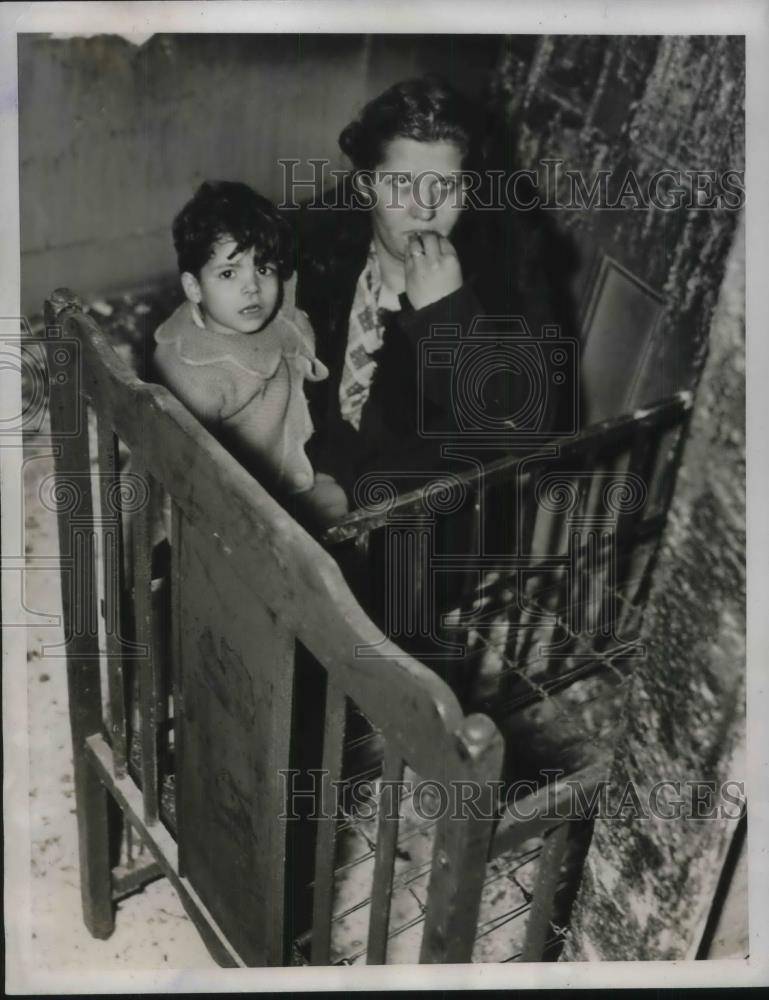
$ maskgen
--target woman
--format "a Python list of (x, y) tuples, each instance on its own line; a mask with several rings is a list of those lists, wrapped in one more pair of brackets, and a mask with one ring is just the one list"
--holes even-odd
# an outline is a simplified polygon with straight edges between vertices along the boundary
[[(408, 452), (425, 454), (424, 431), (434, 441), (437, 428), (450, 434), (458, 429), (450, 375), (443, 369), (421, 364), (419, 343), (436, 325), (458, 327), (465, 336), (485, 310), (477, 292), (478, 274), (472, 274), (460, 246), (465, 196), (460, 172), (479, 168), (478, 114), (469, 102), (448, 86), (429, 77), (396, 84), (365, 106), (360, 116), (342, 131), (338, 143), (356, 168), (346, 192), (347, 207), (307, 211), (302, 220), (299, 298), (316, 331), (318, 355), (330, 369), (330, 377), (311, 399), (316, 435), (309, 447), (316, 468), (333, 476), (351, 494), (356, 479), (368, 470), (401, 468)], [(515, 411), (515, 402), (531, 389), (510, 366), (485, 382), (483, 404), (488, 414), (501, 418)]]
[[(541, 244), (529, 239), (532, 228), (545, 231), (529, 212), (525, 240), (504, 231), (497, 245), (499, 213), (478, 213), (480, 240), (473, 242), (459, 172), (481, 169), (478, 110), (450, 87), (429, 77), (396, 84), (365, 106), (360, 116), (343, 130), (338, 141), (354, 167), (353, 180), (331, 200), (346, 207), (308, 210), (299, 218), (299, 305), (308, 312), (316, 335), (316, 352), (330, 371), (329, 379), (308, 388), (316, 433), (306, 447), (322, 487), (324, 473), (333, 477), (354, 501), (354, 482), (367, 471), (413, 468), (434, 472), (440, 459), (441, 429), (453, 441), (461, 430), (455, 411), (454, 384), (445, 369), (422, 366), (419, 344), (437, 326), (457, 327), (466, 338), (478, 317), (506, 312), (526, 316), (533, 331), (536, 305), (549, 299), (531, 282), (526, 306), (518, 291), (511, 292), (509, 249), (518, 251), (517, 274), (524, 244), (533, 271), (540, 271)], [(317, 707), (323, 695), (323, 672), (316, 664), (300, 661), (295, 675), (295, 732), (303, 734), (295, 749), (294, 765), (301, 771), (321, 760), (322, 726)], [(483, 405), (491, 420), (504, 420), (519, 411), (533, 389), (524, 371), (502, 358), (497, 366), (491, 361), (492, 377), (484, 380)], [(311, 829), (301, 823), (291, 825), (289, 847), (295, 880), (290, 911), (299, 931), (309, 922), (309, 902), (303, 888), (312, 875)], [(344, 755), (344, 777), (374, 777), (381, 761), (381, 743), (361, 715), (348, 713), (347, 738), (355, 742), (355, 750)], [(419, 638), (406, 643), (399, 637), (399, 644), (418, 654)], [(451, 605), (450, 594), (441, 594), (436, 611)], [(368, 564), (367, 586), (376, 588), (376, 575)], [(432, 658), (431, 666), (442, 674), (445, 666)]]

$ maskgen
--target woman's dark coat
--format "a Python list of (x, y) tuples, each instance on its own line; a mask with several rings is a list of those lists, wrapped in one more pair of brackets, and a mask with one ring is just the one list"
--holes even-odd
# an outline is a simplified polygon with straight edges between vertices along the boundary
[[(417, 311), (412, 308), (405, 293), (400, 297), (402, 311), (388, 314), (383, 345), (376, 355), (377, 367), (358, 431), (340, 417), (339, 390), (347, 341), (349, 318), (358, 277), (364, 267), (371, 240), (370, 220), (365, 210), (304, 209), (297, 220), (299, 263), (298, 303), (308, 314), (316, 334), (316, 354), (331, 371), (328, 380), (308, 387), (316, 432), (307, 449), (316, 470), (330, 473), (350, 494), (355, 480), (366, 471), (396, 469), (438, 461), (442, 441), (456, 442), (469, 425), (458, 413), (450, 371), (424, 363), (419, 344), (431, 337), (450, 347), (454, 329), (459, 342), (473, 336), (474, 325), (480, 317), (501, 316), (500, 329), (508, 329), (513, 316), (522, 317), (531, 334), (538, 335), (540, 322), (556, 323), (543, 267), (532, 265), (540, 244), (528, 239), (525, 246), (512, 247), (509, 227), (503, 230), (486, 217), (476, 239), (461, 223), (454, 238), (466, 280), (459, 290)], [(492, 419), (513, 414), (533, 391), (527, 373), (499, 364), (500, 374), (485, 385), (484, 406)], [(565, 400), (550, 399), (543, 419), (552, 424), (555, 405), (562, 406)], [(531, 339), (516, 320), (516, 341)], [(510, 252), (518, 255), (507, 269), (504, 258)], [(520, 275), (534, 271), (539, 275), (536, 283)], [(497, 350), (493, 342), (484, 350)]]

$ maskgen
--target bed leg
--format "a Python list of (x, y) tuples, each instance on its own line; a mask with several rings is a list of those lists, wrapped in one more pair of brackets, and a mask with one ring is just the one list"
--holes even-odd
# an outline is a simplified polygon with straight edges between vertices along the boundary
[(114, 929), (114, 910), (112, 896), (112, 885), (110, 851), (110, 830), (108, 806), (108, 793), (86, 758), (84, 749), (80, 749), (76, 754), (75, 766), (81, 896), (84, 923), (92, 936), (99, 939), (109, 938)]
[[(69, 383), (52, 380), (49, 404), (57, 490), (62, 491), (56, 498), (64, 636), (66, 649), (68, 695), (77, 817), (81, 894), (84, 923), (95, 938), (107, 938), (114, 930), (108, 806), (108, 794), (88, 760), (85, 739), (103, 730), (97, 609), (96, 549), (87, 409), (76, 372)], [(46, 331), (51, 333), (47, 346), (52, 365), (66, 312), (82, 307), (74, 294), (65, 289), (58, 289), (45, 304)], [(76, 517), (71, 504), (62, 500), (71, 491), (74, 498)], [(76, 436), (67, 429), (79, 428)]]
[(551, 922), (555, 912), (555, 898), (560, 876), (561, 866), (567, 851), (570, 830), (568, 822), (564, 822), (546, 834), (539, 863), (539, 869), (534, 890), (532, 905), (527, 925), (522, 955), (522, 962), (544, 962), (547, 944), (552, 931)]
[(440, 821), (437, 829), (428, 895), (428, 905), (420, 957), (420, 964), (467, 963), (471, 961), (487, 861), (494, 825), (493, 817), (496, 813), (496, 785), (501, 766), (503, 748), (502, 739), (491, 720), (481, 714), (466, 717), (463, 729), (459, 736), (467, 761), (467, 772), (459, 777), (471, 795), (473, 804), (462, 809), (457, 816), (448, 811)]

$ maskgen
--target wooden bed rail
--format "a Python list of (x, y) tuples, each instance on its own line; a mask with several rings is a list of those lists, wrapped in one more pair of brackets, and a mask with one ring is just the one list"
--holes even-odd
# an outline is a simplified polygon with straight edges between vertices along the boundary
[[(152, 650), (151, 496), (164, 490), (171, 499), (171, 671), (174, 687), (174, 738), (175, 818), (179, 855), (176, 871), (195, 890), (181, 895), (200, 923), (199, 898), (239, 959), (249, 965), (285, 963), (286, 849), (285, 791), (279, 773), (289, 768), (294, 646), (301, 642), (327, 674), (323, 759), (329, 779), (339, 778), (345, 698), (351, 698), (385, 737), (385, 775), (397, 779), (405, 762), (423, 777), (446, 784), (455, 779), (482, 783), (499, 777), (503, 744), (495, 726), (483, 715), (465, 716), (451, 690), (435, 673), (391, 643), (360, 608), (335, 562), (163, 387), (142, 383), (118, 355), (72, 293), (59, 289), (46, 304), (46, 343), (49, 353), (68, 340), (77, 346), (76, 387), (51, 385), (51, 434), (56, 447), (57, 495), (73, 497), (58, 508), (84, 914), (93, 935), (107, 937), (113, 928), (107, 794), (126, 804), (125, 781), (141, 790), (142, 814), (131, 799), (129, 816), (142, 838), (158, 845), (161, 794), (157, 727), (166, 677)], [(460, 961), (469, 959), (492, 823), (488, 820), (444, 818), (438, 826), (421, 961)], [(396, 826), (383, 815), (379, 826), (368, 961), (384, 961)], [(334, 847), (333, 820), (328, 820), (317, 840), (313, 961), (327, 961)], [(101, 551), (109, 686), (109, 725), (104, 742), (97, 629), (97, 545)], [(138, 664), (140, 754), (136, 772), (131, 770), (132, 728), (127, 667)], [(122, 588), (125, 555), (120, 518), (132, 513), (132, 588)], [(94, 492), (88, 406), (96, 421), (98, 490)], [(130, 451), (130, 483), (117, 467), (121, 443)], [(355, 654), (360, 646), (377, 652), (363, 659)]]
[[(520, 959), (543, 960), (558, 933), (554, 909), (570, 847), (585, 835), (586, 825), (553, 815), (548, 791), (530, 794), (517, 818), (505, 814), (499, 799), (503, 765), (520, 706), (548, 696), (594, 669), (616, 670), (612, 657), (629, 653), (616, 631), (618, 601), (637, 625), (675, 481), (693, 397), (685, 392), (567, 439), (511, 451), (455, 452), (442, 473), (408, 473), (381, 493), (387, 501), (354, 511), (316, 541), (165, 388), (140, 380), (71, 291), (59, 288), (45, 305), (45, 345), (52, 361), (67, 344), (74, 359), (72, 379), (51, 382), (50, 402), (84, 919), (92, 935), (106, 938), (114, 927), (114, 899), (162, 873), (169, 877), (216, 960), (226, 965), (283, 965), (291, 961), (299, 939), (313, 965), (334, 962), (339, 856), (349, 814), (337, 808), (340, 789), (348, 788), (351, 710), (359, 710), (382, 739), (382, 789), (411, 773), (442, 788), (477, 787), (471, 810), (441, 813), (430, 832), (422, 906), (419, 962), (471, 961), (487, 869), (534, 837), (542, 842), (533, 894), (514, 911), (529, 914)], [(403, 889), (402, 815), (382, 808), (363, 838), (372, 845), (365, 960), (376, 965), (390, 958), (396, 882)], [(122, 867), (113, 853), (109, 800), (119, 804), (128, 833), (136, 832), (151, 856), (140, 869)], [(461, 585), (425, 590), (429, 574), (412, 556), (447, 509), (453, 518), (428, 538), (434, 573), (462, 577)], [(292, 813), (292, 775), (313, 776), (311, 826)], [(403, 634), (379, 613), (394, 586), (407, 594)], [(425, 643), (407, 629), (427, 602), (438, 631)], [(490, 659), (500, 675), (494, 697), (473, 699), (471, 685), (487, 677)], [(462, 644), (451, 686), (437, 672), (452, 641)], [(599, 762), (571, 776), (588, 798), (602, 774)], [(355, 575), (376, 577), (384, 557), (389, 576), (358, 589)], [(493, 610), (495, 645), (484, 639), (485, 619)]]
[[(642, 407), (634, 414), (605, 420), (588, 428), (571, 438), (544, 440), (538, 443), (514, 448), (502, 455), (497, 444), (485, 454), (477, 449), (474, 457), (482, 469), (483, 486), (491, 487), (500, 481), (509, 480), (519, 475), (530, 476), (539, 463), (550, 461), (556, 448), (560, 459), (567, 461), (579, 452), (600, 448), (607, 450), (632, 437), (642, 437), (650, 427), (659, 433), (680, 422), (682, 412), (689, 412), (693, 405), (693, 394), (687, 390)], [(445, 475), (424, 474), (412, 489), (400, 493), (391, 504), (355, 509), (323, 534), (325, 544), (335, 544), (353, 537), (358, 537), (381, 527), (393, 518), (423, 508), (426, 495), (438, 488), (447, 493), (476, 482), (479, 468), (465, 463), (447, 467)]]

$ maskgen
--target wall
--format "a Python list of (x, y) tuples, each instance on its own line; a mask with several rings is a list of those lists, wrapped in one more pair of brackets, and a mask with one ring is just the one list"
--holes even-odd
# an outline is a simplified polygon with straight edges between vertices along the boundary
[[(572, 244), (571, 279), (575, 303), (587, 300), (599, 254), (608, 254), (663, 297), (663, 310), (641, 378), (640, 399), (652, 400), (682, 389), (696, 389), (694, 418), (644, 624), (647, 658), (638, 664), (615, 735), (612, 785), (620, 790), (631, 780), (643, 799), (655, 782), (743, 779), (739, 757), (744, 748), (745, 539), (744, 534), (744, 312), (742, 232), (734, 242), (738, 212), (700, 207), (673, 210), (556, 211), (549, 221)], [(558, 37), (509, 39), (494, 86), (503, 119), (507, 162), (533, 170), (544, 158), (563, 158), (564, 167), (583, 171), (588, 181), (603, 167), (620, 179), (632, 168), (642, 182), (657, 170), (744, 170), (744, 39), (736, 37)], [(564, 957), (567, 961), (686, 958), (696, 942), (713, 895), (733, 824), (724, 819), (684, 820), (637, 819), (629, 815), (597, 823)], [(628, 378), (627, 354), (619, 354), (614, 378)], [(734, 243), (728, 281), (721, 286), (729, 252)], [(724, 295), (715, 320), (713, 314), (721, 287)]]
[(170, 236), (170, 220), (203, 178), (243, 179), (271, 198), (280, 198), (282, 187), (278, 158), (329, 157), (331, 169), (343, 166), (336, 142), (339, 132), (367, 99), (402, 77), (432, 71), (450, 73), (460, 86), (476, 89), (496, 62), (499, 40), (485, 35), (464, 37), (328, 35), (185, 35), (155, 35), (139, 48), (116, 35), (55, 40), (43, 35), (21, 35), (19, 45), (22, 307), (28, 312), (38, 312), (44, 295), (58, 285), (69, 285), (83, 294), (114, 291), (176, 270)]
[[(642, 194), (655, 172), (665, 169), (683, 171), (744, 169), (744, 38), (737, 37), (522, 36), (507, 40), (494, 88), (502, 113), (501, 160), (520, 168), (538, 169), (544, 179), (543, 159), (563, 159), (555, 189), (562, 204), (570, 194), (566, 170), (581, 171), (589, 187), (599, 170), (610, 170), (609, 196), (616, 196), (629, 169), (639, 179)], [(634, 206), (632, 198), (622, 210), (555, 210), (542, 213), (572, 242), (572, 289), (577, 312), (586, 301), (600, 253), (611, 256), (664, 299), (663, 311), (638, 388), (637, 401), (651, 401), (696, 384), (706, 351), (708, 327), (738, 213), (726, 209), (684, 208), (668, 211)], [(608, 377), (626, 377), (619, 369)]]
[[(609, 780), (619, 790), (631, 781), (645, 804), (656, 781), (679, 782), (680, 795), (668, 788), (659, 798), (668, 813), (675, 813), (675, 799), (682, 800), (684, 815), (673, 819), (621, 817), (597, 822), (565, 952), (564, 960), (664, 960), (693, 958), (736, 822), (714, 811), (707, 819), (695, 819), (691, 781), (744, 782), (745, 698), (745, 476), (744, 227), (738, 232), (710, 334), (710, 349), (647, 614), (645, 634), (649, 655), (637, 668), (628, 693)], [(734, 814), (736, 808), (718, 795), (714, 801)]]

